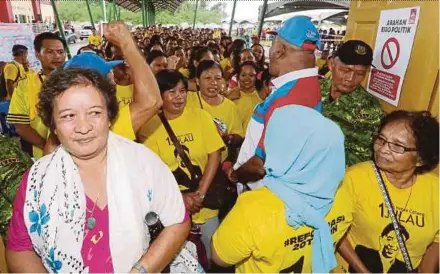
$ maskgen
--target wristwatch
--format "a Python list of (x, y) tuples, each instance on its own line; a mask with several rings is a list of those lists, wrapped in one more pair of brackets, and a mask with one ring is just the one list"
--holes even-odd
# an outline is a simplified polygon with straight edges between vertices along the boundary
[(138, 262), (132, 267), (135, 269), (138, 271), (140, 272), (138, 273), (148, 273), (147, 269), (141, 264)]

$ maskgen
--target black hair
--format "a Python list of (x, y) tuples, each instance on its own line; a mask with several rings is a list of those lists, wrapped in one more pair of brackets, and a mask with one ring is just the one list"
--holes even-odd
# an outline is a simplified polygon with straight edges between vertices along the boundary
[(165, 69), (160, 71), (155, 75), (159, 88), (161, 94), (164, 92), (173, 88), (181, 81), (182, 81), (186, 89), (188, 88), (188, 84), (187, 81), (184, 76), (180, 73), (174, 70), (169, 69)]
[(104, 47), (104, 54), (107, 60), (111, 60), (113, 57), (112, 47), (117, 47), (110, 42), (108, 40)]
[(232, 57), (234, 71), (235, 73), (238, 71), (240, 60), (240, 55), (245, 48), (246, 44), (245, 40), (237, 39), (232, 43), (231, 53), (232, 55), (231, 59)]
[(35, 52), (40, 52), (42, 47), (43, 41), (46, 40), (57, 40), (59, 41), (64, 45), (62, 46), (66, 47), (66, 45), (64, 41), (61, 37), (54, 33), (48, 32), (44, 32), (37, 35), (34, 40), (34, 46)]
[(416, 167), (416, 174), (422, 174), (433, 170), (438, 165), (439, 161), (439, 122), (433, 117), (429, 111), (411, 111), (397, 110), (399, 111), (394, 111), (387, 115), (383, 118), (379, 127), (379, 134), (383, 129), (384, 127), (390, 123), (397, 121), (403, 121), (407, 123), (413, 134), (415, 141), (417, 152), (423, 163), (421, 167)]
[(161, 57), (165, 57), (166, 59), (167, 55), (166, 54), (162, 52), (157, 50), (152, 50), (154, 51), (149, 52), (147, 56), (147, 60), (146, 58), (148, 64), (150, 65), (156, 58)]
[(96, 53), (97, 53), (97, 50), (95, 50), (90, 47), (88, 46), (90, 45), (85, 45), (87, 46), (84, 46), (78, 49), (77, 53), (76, 54), (78, 55), (82, 53), (83, 51), (87, 49), (88, 51), (92, 51)]
[(152, 44), (156, 44), (155, 43), (161, 44), (161, 39), (160, 35), (156, 34), (152, 36), (150, 40), (151, 45)]
[(220, 46), (217, 44), (213, 42), (210, 42), (210, 44), (209, 42), (207, 46), (210, 50), (211, 48), (211, 50), (213, 54), (217, 54), (220, 53)]
[(152, 42), (150, 39), (150, 43), (147, 45), (146, 50), (147, 54), (150, 53), (153, 46), (158, 45), (161, 47), (162, 51), (164, 50), (164, 46), (159, 42)]
[(197, 72), (196, 77), (199, 78), (204, 71), (212, 68), (216, 68), (220, 70), (223, 76), (223, 71), (220, 65), (216, 62), (212, 60), (204, 60), (199, 63), (197, 67)]
[(257, 80), (255, 86), (256, 84), (256, 89), (260, 92), (264, 85), (269, 86), (270, 82), (271, 82), (272, 76), (270, 75), (269, 68), (267, 68), (262, 71), (261, 77), (259, 80), (257, 76)]
[(197, 69), (194, 65), (194, 61), (198, 62), (202, 59), (204, 55), (210, 52), (212, 53), (212, 52), (208, 47), (204, 47), (200, 46), (201, 47), (193, 47), (193, 50), (191, 51), (190, 60), (189, 58), (188, 68), (190, 72), (189, 77), (189, 79), (193, 79), (195, 78), (197, 73)]
[(258, 67), (262, 70), (264, 69), (265, 65), (265, 52), (264, 47), (260, 44), (255, 44), (253, 45), (252, 45), (251, 49), (253, 49), (253, 48), (258, 46), (261, 47), (263, 54), (261, 59), (260, 60), (256, 60), (257, 64)]
[(28, 48), (26, 46), (19, 44), (17, 44), (12, 47), (12, 55), (15, 57), (28, 52)]
[(39, 101), (37, 107), (39, 115), (46, 126), (52, 130), (55, 129), (55, 125), (53, 117), (53, 112), (55, 99), (62, 94), (68, 89), (74, 86), (79, 85), (94, 86), (103, 96), (106, 103), (108, 114), (108, 118), (110, 121), (114, 121), (118, 114), (119, 108), (116, 96), (116, 89), (114, 84), (106, 77), (101, 76), (97, 71), (79, 68), (71, 68), (67, 69), (59, 68), (54, 71), (44, 83), (41, 91), (39, 95)]
[[(394, 230), (394, 227), (392, 223), (389, 223), (384, 229), (381, 234), (381, 237), (383, 237), (387, 235), (392, 231)], [(404, 226), (403, 225), (399, 225), (401, 233), (402, 233), (405, 238), (405, 241), (409, 240), (410, 236), (408, 232)]]

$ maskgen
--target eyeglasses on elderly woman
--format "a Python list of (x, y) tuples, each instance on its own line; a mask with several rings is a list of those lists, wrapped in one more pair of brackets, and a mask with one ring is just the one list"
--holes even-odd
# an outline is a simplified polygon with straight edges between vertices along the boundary
[(383, 137), (379, 136), (376, 136), (374, 140), (374, 145), (377, 146), (382, 147), (386, 144), (388, 144), (389, 149), (393, 152), (401, 154), (407, 153), (405, 152), (417, 151), (417, 149), (415, 148), (409, 148), (404, 146), (387, 140)]

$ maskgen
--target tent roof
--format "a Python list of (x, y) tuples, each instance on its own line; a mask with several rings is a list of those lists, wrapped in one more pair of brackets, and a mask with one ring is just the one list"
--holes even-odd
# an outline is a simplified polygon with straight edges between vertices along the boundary
[[(230, 19), (228, 20), (223, 20), (222, 23), (225, 24), (225, 23), (229, 24), (230, 23)], [(238, 22), (235, 20), (233, 20), (233, 24), (237, 24)]]
[(330, 23), (343, 26), (347, 24), (348, 12), (349, 11), (342, 11), (344, 12), (337, 13), (333, 15), (326, 17), (322, 19), (322, 22), (330, 22)]
[[(168, 10), (172, 12), (173, 12), (179, 7), (183, 0), (150, 0), (152, 3), (155, 9), (155, 11), (164, 10)], [(133, 12), (137, 12), (141, 10), (141, 0), (113, 0), (117, 3), (116, 4), (124, 8)]]
[(253, 24), (251, 22), (247, 20), (242, 20), (244, 21), (240, 21), (239, 24)]
[[(293, 12), (310, 10), (319, 9), (344, 9), (348, 10), (350, 4), (349, 0), (340, 0), (336, 1), (332, 0), (291, 0), (287, 1), (279, 1), (272, 3), (268, 4), (265, 16), (265, 18)], [(259, 13), (261, 13), (262, 6), (259, 7)]]

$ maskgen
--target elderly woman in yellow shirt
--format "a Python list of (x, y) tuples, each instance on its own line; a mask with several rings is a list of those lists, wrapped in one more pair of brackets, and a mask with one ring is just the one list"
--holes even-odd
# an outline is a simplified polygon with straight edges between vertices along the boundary
[[(397, 111), (390, 114), (383, 119), (377, 136), (374, 142), (374, 161), (360, 163), (349, 168), (346, 173), (342, 187), (348, 190), (350, 199), (346, 199), (346, 206), (354, 213), (351, 228), (339, 248), (339, 252), (342, 256), (339, 261), (340, 267), (339, 271), (379, 273), (406, 272), (415, 269), (421, 272), (437, 272), (439, 265), (439, 191), (438, 176), (431, 172), (438, 165), (439, 157), (439, 125), (429, 112), (419, 112)], [(395, 227), (399, 228), (401, 238), (395, 231)], [(393, 222), (393, 211), (396, 217)], [(400, 244), (405, 245), (403, 250)], [(384, 195), (387, 191), (388, 196)]]

